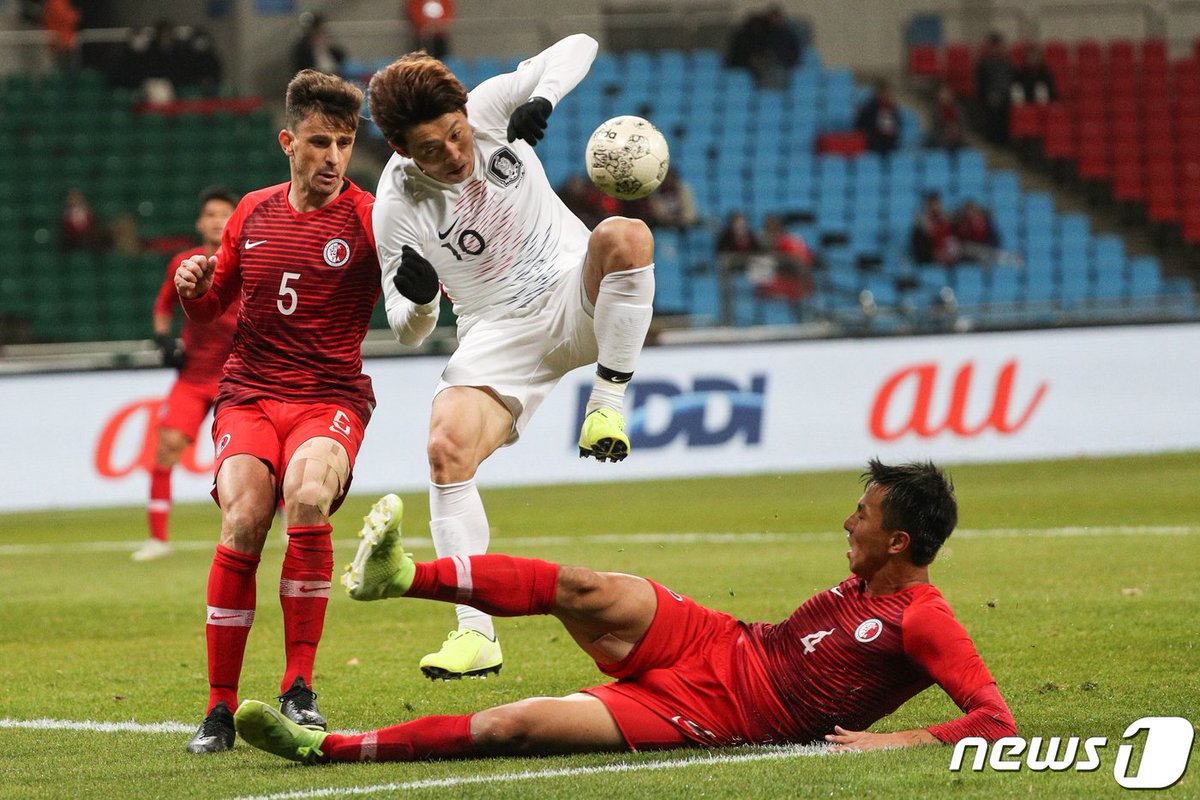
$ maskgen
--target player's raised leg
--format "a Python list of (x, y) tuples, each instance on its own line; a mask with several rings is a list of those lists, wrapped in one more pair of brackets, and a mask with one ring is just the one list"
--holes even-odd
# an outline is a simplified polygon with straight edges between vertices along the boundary
[(653, 316), (654, 279), (653, 264), (653, 235), (641, 220), (613, 217), (601, 222), (591, 234), (584, 269), (584, 285), (589, 299), (595, 306), (594, 327), (598, 350), (597, 369), (579, 440), (580, 456), (619, 462), (629, 454), (629, 440), (624, 428), (623, 406), (625, 390), (632, 376)]

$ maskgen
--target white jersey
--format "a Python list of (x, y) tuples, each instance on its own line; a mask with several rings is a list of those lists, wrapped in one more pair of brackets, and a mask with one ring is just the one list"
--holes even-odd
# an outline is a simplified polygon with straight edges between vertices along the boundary
[(557, 285), (565, 271), (582, 265), (590, 233), (557, 197), (533, 148), (521, 140), (507, 143), (506, 132), (511, 112), (533, 97), (543, 97), (554, 105), (585, 77), (597, 52), (597, 43), (586, 35), (571, 35), (520, 65), (516, 71), (487, 79), (468, 95), (467, 118), (474, 135), (475, 163), (471, 176), (459, 184), (444, 184), (429, 177), (409, 158), (394, 153), (380, 177), (373, 215), (388, 320), (397, 337), (406, 344), (419, 344), (435, 325), (439, 300), (419, 308), (401, 295), (393, 285), (393, 276), (400, 263), (402, 247), (408, 244), (430, 261), (455, 308), (460, 338), (476, 320), (523, 316), (536, 306), (535, 301)]

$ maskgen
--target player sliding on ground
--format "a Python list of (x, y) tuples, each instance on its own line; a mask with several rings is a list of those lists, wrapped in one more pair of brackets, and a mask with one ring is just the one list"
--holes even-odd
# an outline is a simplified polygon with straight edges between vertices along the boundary
[[(395, 152), (379, 180), (374, 217), (389, 322), (401, 343), (418, 345), (436, 325), (442, 289), (453, 300), (460, 344), (446, 366), (433, 401), (427, 451), (430, 468), (431, 533), (438, 556), (472, 556), (488, 551), (490, 527), (474, 478), (479, 465), (497, 449), (514, 443), (548, 393), (573, 368), (596, 363), (596, 375), (579, 439), (579, 455), (618, 462), (629, 453), (622, 412), (624, 395), (651, 321), (654, 286), (652, 234), (642, 221), (617, 217), (604, 220), (592, 232), (564, 206), (552, 188), (532, 147), (542, 138), (554, 106), (586, 76), (598, 48), (592, 38), (574, 34), (521, 64), (515, 72), (495, 76), (469, 93), (443, 63), (423, 53), (410, 53), (374, 75), (367, 90), (371, 116)], [(431, 678), (455, 678), (499, 672), (503, 658), (490, 615), (459, 604), (457, 625), (440, 650), (421, 658), (420, 667)]]
[[(808, 600), (780, 624), (748, 623), (700, 605), (648, 579), (501, 555), (444, 558), (415, 564), (399, 542), (400, 504), (393, 494), (378, 503), (348, 581), (351, 597), (362, 600), (401, 597), (466, 601), (494, 615), (553, 614), (612, 682), (558, 698), (536, 697), (462, 716), (431, 716), (363, 734), (337, 735), (300, 727), (267, 704), (247, 699), (235, 713), (237, 731), (249, 744), (303, 764), (336, 761), (388, 761), (824, 741), (846, 751), (957, 741), (971, 735), (993, 740), (1016, 733), (1013, 717), (972, 641), (929, 578), (928, 566), (957, 523), (957, 505), (949, 479), (929, 462), (890, 466), (872, 460), (865, 475), (866, 489), (846, 522), (850, 578)], [(964, 712), (964, 716), (922, 728), (883, 733), (868, 731), (869, 726), (936, 682)]]

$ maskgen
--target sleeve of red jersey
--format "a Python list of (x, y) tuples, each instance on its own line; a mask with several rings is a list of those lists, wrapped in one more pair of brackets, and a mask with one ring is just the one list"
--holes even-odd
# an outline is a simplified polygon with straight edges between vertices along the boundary
[(180, 299), (174, 285), (174, 277), (179, 265), (179, 258), (174, 258), (168, 263), (164, 281), (160, 287), (153, 309), (155, 314), (170, 316), (174, 314), (175, 309), (179, 307)]
[(966, 631), (954, 616), (948, 605), (940, 601), (913, 604), (905, 614), (902, 624), (904, 649), (954, 701), (964, 713), (963, 717), (926, 728), (942, 742), (954, 742), (973, 735), (991, 741), (1016, 733), (1015, 721), (994, 680)]
[(249, 212), (259, 201), (248, 194), (239, 204), (224, 228), (221, 244), (215, 256), (217, 261), (212, 284), (208, 292), (193, 300), (180, 300), (185, 313), (190, 320), (201, 323), (208, 323), (220, 317), (241, 289), (240, 256), (239, 242), (243, 224)]

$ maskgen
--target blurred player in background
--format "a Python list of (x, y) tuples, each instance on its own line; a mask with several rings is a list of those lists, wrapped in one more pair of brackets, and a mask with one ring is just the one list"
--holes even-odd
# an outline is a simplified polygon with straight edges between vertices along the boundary
[[(777, 624), (749, 623), (700, 605), (648, 579), (499, 554), (414, 563), (400, 545), (398, 515), (367, 537), (372, 542), (350, 596), (365, 600), (399, 596), (470, 603), (499, 615), (552, 614), (603, 673), (618, 680), (558, 698), (534, 697), (468, 715), (426, 717), (359, 735), (331, 735), (298, 727), (270, 707), (249, 699), (236, 712), (237, 731), (252, 745), (297, 762), (394, 761), (778, 743), (832, 742), (836, 750), (862, 750), (951, 742), (975, 735), (992, 741), (1016, 733), (1015, 722), (984, 661), (930, 577), (928, 566), (957, 523), (957, 505), (950, 480), (930, 462), (888, 466), (872, 459), (864, 476), (866, 488), (846, 521), (850, 577), (804, 602), (789, 618)], [(866, 729), (935, 682), (952, 698), (965, 715), (926, 727), (889, 732)]]
[(249, 193), (236, 207), (215, 257), (194, 256), (180, 263), (174, 282), (190, 320), (213, 321), (239, 296), (243, 298), (233, 345), (218, 392), (213, 430), (216, 460), (214, 497), (222, 509), (222, 528), (208, 580), (206, 627), (210, 692), (206, 718), (187, 746), (192, 753), (230, 750), (235, 738), (231, 709), (235, 708), (245, 645), (255, 613), (255, 579), (262, 549), (279, 497), (286, 508), (288, 542), (278, 589), (283, 612), (286, 663), (280, 698), (282, 712), (297, 723), (323, 729), (326, 725), (311, 687), (313, 665), (324, 622), (333, 567), (330, 518), (350, 486), (354, 462), (375, 403), (370, 378), (362, 373), (361, 347), (380, 288), (380, 273), (371, 225), (372, 196), (345, 178), (356, 137), (363, 92), (340, 78), (305, 69), (288, 83), (285, 128), (278, 137), (290, 165), (290, 182)]
[[(515, 442), (542, 401), (565, 373), (584, 364), (598, 364), (579, 443), (580, 455), (619, 461), (630, 450), (622, 413), (624, 395), (651, 321), (654, 286), (652, 234), (642, 221), (618, 217), (605, 219), (591, 232), (558, 199), (532, 146), (541, 139), (554, 106), (586, 76), (598, 47), (588, 35), (572, 35), (522, 63), (516, 71), (490, 78), (469, 94), (443, 63), (421, 52), (407, 55), (373, 75), (367, 94), (373, 119), (395, 151), (380, 179), (374, 215), (389, 323), (402, 343), (418, 345), (436, 325), (442, 287), (454, 304), (460, 343), (444, 371), (433, 401), (427, 451), (431, 472), (431, 531), (438, 556), (468, 556), (488, 551), (489, 525), (475, 481), (476, 469), (495, 449)], [(489, 615), (460, 604), (457, 625), (440, 650), (421, 658), (420, 667), (430, 678), (455, 678), (499, 672), (503, 656)]]
[(148, 506), (149, 539), (131, 557), (136, 561), (147, 561), (170, 555), (169, 516), (172, 504), (171, 473), (185, 449), (194, 442), (202, 422), (213, 404), (225, 360), (231, 348), (240, 298), (236, 298), (218, 319), (207, 325), (197, 325), (185, 320), (179, 340), (171, 333), (175, 312), (180, 303), (173, 279), (180, 262), (195, 255), (214, 256), (221, 242), (222, 231), (238, 202), (236, 195), (215, 186), (202, 192), (196, 228), (203, 242), (200, 246), (178, 253), (169, 260), (167, 274), (158, 294), (153, 313), (154, 339), (162, 355), (163, 365), (178, 370), (177, 378), (160, 408), (155, 433), (155, 451)]

